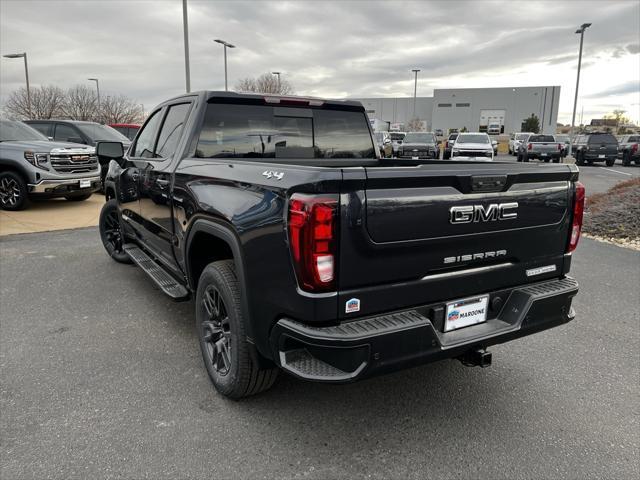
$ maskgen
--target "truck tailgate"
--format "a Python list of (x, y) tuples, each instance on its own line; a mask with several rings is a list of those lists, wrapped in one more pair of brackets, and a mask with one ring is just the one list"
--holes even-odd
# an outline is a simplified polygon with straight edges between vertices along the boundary
[(557, 154), (561, 151), (558, 147), (559, 144), (556, 142), (550, 143), (552, 142), (538, 142), (536, 143), (531, 143), (532, 147), (531, 151), (538, 153), (545, 153), (550, 155), (553, 154)]
[(360, 299), (360, 313), (371, 313), (455, 298), (559, 276), (563, 272), (570, 225), (573, 184), (579, 173), (574, 165), (502, 164), (464, 164), (423, 165), (416, 167), (385, 167), (367, 168), (365, 177), (358, 188), (343, 193), (339, 270), (339, 315), (348, 316), (340, 306), (353, 297)]

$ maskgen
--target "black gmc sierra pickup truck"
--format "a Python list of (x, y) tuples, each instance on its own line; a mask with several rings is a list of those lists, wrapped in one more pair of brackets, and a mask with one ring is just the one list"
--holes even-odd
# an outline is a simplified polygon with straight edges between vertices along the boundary
[(119, 142), (98, 143), (98, 154), (111, 157), (105, 185), (106, 201), (100, 216), (100, 235), (107, 252), (115, 261), (138, 264), (169, 297), (179, 300), (195, 297), (196, 330), (206, 368), (217, 391), (234, 399), (264, 391), (272, 385), (280, 368), (304, 380), (346, 382), (445, 358), (457, 358), (465, 364), (487, 366), (492, 362), (487, 347), (566, 323), (575, 317), (571, 304), (579, 286), (568, 274), (581, 229), (584, 194), (575, 165), (395, 159), (381, 159), (363, 106), (357, 102), (200, 91), (170, 100), (154, 109), (125, 155)]

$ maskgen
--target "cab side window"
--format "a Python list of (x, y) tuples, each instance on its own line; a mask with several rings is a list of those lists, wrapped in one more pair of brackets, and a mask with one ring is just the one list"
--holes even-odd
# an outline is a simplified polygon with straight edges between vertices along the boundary
[(178, 145), (191, 105), (190, 103), (184, 103), (170, 106), (159, 135), (156, 150), (155, 157), (168, 158), (174, 155)]
[(142, 128), (138, 136), (133, 153), (133, 157), (144, 158), (154, 158), (154, 149), (157, 129), (161, 119), (160, 110), (158, 110), (151, 115), (147, 122)]

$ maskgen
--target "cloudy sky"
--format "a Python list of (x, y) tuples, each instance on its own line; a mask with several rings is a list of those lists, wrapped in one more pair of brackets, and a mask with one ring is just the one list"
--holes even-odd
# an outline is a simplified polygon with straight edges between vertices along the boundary
[[(204, 1), (188, 0), (192, 90), (224, 88), (222, 47), (212, 41), (220, 37), (238, 46), (229, 52), (229, 81), (231, 87), (241, 78), (279, 69), (300, 94), (331, 97), (413, 96), (413, 68), (420, 68), (418, 96), (430, 96), (434, 88), (557, 85), (562, 87), (559, 122), (571, 122), (579, 36), (573, 33), (582, 22), (594, 23), (586, 32), (578, 113), (584, 108), (584, 122), (622, 107), (636, 123), (640, 118), (640, 8), (639, 0), (601, 1), (451, 1), (447, 2), (355, 1), (302, 1), (280, 2)], [(90, 85), (86, 78), (99, 77), (102, 96), (124, 94), (136, 99), (148, 109), (163, 100), (184, 91), (184, 60), (181, 0), (108, 0), (60, 1), (0, 0), (0, 54), (28, 51), (31, 85), (54, 84), (65, 88), (79, 83)], [(25, 82), (21, 60), (1, 58), (0, 63), (0, 101)]]

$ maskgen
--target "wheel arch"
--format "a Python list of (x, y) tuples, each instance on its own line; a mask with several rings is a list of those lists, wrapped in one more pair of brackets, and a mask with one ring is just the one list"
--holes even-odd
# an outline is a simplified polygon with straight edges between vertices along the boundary
[(23, 180), (28, 184), (30, 178), (26, 169), (21, 166), (17, 165), (13, 162), (5, 160), (0, 158), (0, 172), (11, 171), (18, 174), (22, 176)]

